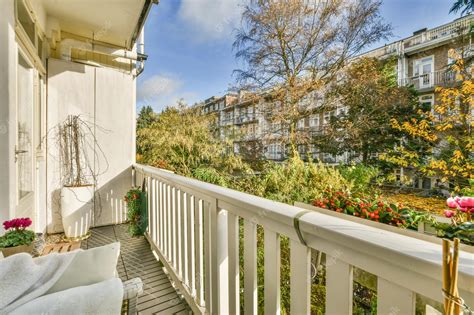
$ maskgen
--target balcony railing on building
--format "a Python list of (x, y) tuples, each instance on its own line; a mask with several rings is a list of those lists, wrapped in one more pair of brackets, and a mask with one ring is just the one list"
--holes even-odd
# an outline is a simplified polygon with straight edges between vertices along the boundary
[(448, 86), (454, 84), (456, 81), (456, 73), (452, 71), (448, 70), (438, 70), (440, 71), (431, 72), (403, 79), (400, 80), (400, 85), (404, 85), (406, 86), (413, 85), (415, 89), (420, 90), (427, 89), (431, 89), (437, 86)]
[(455, 22), (440, 26), (430, 30), (425, 31), (421, 33), (411, 37), (404, 41), (404, 45), (405, 49), (411, 48), (415, 46), (426, 44), (431, 44), (435, 42), (440, 42), (451, 38), (457, 36), (461, 33), (465, 33), (471, 30), (471, 24), (474, 20), (474, 15), (469, 15), (469, 16), (462, 18)]

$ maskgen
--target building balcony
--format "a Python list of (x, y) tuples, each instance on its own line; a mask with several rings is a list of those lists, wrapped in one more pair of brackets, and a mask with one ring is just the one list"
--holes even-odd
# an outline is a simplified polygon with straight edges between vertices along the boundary
[[(417, 295), (442, 303), (442, 250), (439, 239), (414, 233), (396, 232), (392, 229), (378, 228), (338, 217), (311, 211), (180, 176), (148, 166), (134, 165), (134, 183), (145, 183), (148, 194), (149, 226), (146, 237), (173, 281), (195, 314), (239, 314), (241, 309), (247, 314), (256, 314), (258, 309), (257, 264), (257, 225), (264, 230), (264, 285), (263, 289), (265, 314), (277, 314), (280, 309), (280, 272), (281, 262), (280, 237), (289, 237), (290, 255), (290, 286), (291, 314), (309, 314), (311, 307), (311, 288), (314, 265), (312, 254), (317, 252), (322, 253), (326, 282), (325, 313), (330, 314), (351, 314), (353, 302), (353, 268), (364, 269), (377, 277), (377, 314), (387, 314), (396, 309), (399, 314), (415, 314), (415, 302)], [(459, 265), (459, 293), (467, 301), (474, 301), (474, 253), (461, 250)], [(239, 280), (243, 271), (243, 282)], [(296, 226), (295, 217), (299, 218)]]
[(448, 86), (454, 84), (456, 81), (456, 73), (448, 70), (440, 70), (438, 71), (432, 72), (399, 80), (400, 85), (408, 86), (412, 85), (416, 90), (425, 91), (433, 89), (438, 86)]
[(440, 44), (453, 38), (471, 31), (471, 25), (474, 20), (474, 15), (469, 15), (464, 17), (450, 23), (428, 30), (423, 31), (403, 41), (404, 45), (404, 51), (407, 53), (421, 49), (426, 49), (431, 46), (435, 46)]
[(241, 125), (243, 124), (257, 122), (255, 115), (241, 115), (243, 116), (235, 117), (234, 122), (235, 125)]

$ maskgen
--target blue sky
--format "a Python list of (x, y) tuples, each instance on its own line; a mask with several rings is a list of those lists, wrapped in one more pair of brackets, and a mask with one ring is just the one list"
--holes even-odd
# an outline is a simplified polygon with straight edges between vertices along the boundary
[[(138, 79), (137, 90), (137, 106), (150, 105), (158, 112), (168, 105), (173, 105), (180, 97), (190, 104), (215, 95), (223, 95), (233, 82), (232, 71), (238, 67), (232, 49), (235, 28), (240, 20), (240, 12), (243, 0), (161, 0), (159, 5), (155, 5), (149, 15), (145, 29), (145, 50), (149, 57), (144, 71)], [(384, 0), (381, 9), (381, 14), (387, 22), (392, 24), (394, 35), (390, 41), (394, 41), (411, 35), (413, 31), (426, 27), (431, 28), (449, 22), (459, 16), (447, 14), (454, 0)], [(386, 42), (380, 42), (367, 49), (383, 45)]]

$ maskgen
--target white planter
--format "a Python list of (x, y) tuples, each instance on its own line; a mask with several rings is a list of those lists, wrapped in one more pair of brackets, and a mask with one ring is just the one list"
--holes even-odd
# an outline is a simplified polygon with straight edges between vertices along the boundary
[(61, 210), (62, 220), (65, 236), (68, 238), (80, 238), (86, 236), (91, 226), (93, 213), (93, 198), (94, 192), (93, 185), (85, 185), (87, 186), (73, 187), (63, 187), (61, 190)]

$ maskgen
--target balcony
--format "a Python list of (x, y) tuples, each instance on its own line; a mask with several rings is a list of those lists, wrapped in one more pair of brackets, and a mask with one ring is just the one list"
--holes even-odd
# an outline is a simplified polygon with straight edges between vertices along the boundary
[(406, 53), (438, 44), (451, 39), (457, 36), (461, 33), (466, 33), (470, 31), (471, 25), (474, 20), (474, 15), (469, 15), (455, 21), (423, 32), (414, 36), (407, 38), (404, 42), (404, 47)]
[(456, 73), (448, 70), (440, 70), (438, 71), (432, 72), (424, 74), (403, 79), (400, 80), (400, 85), (410, 86), (411, 85), (418, 90), (429, 90), (434, 88), (438, 86), (448, 86), (454, 84), (456, 81)]
[[(264, 239), (264, 284), (263, 291), (265, 314), (275, 314), (280, 312), (280, 273), (281, 261), (280, 240), (283, 236), (289, 238), (290, 252), (290, 301), (291, 314), (309, 314), (311, 305), (312, 263), (312, 253), (316, 251), (323, 253), (326, 272), (325, 314), (351, 314), (353, 302), (353, 276), (354, 268), (368, 271), (377, 277), (377, 314), (415, 314), (415, 298), (419, 295), (442, 303), (442, 251), (439, 239), (419, 238), (362, 224), (284, 204), (173, 174), (162, 170), (141, 165), (134, 165), (134, 179), (136, 184), (145, 183), (148, 194), (149, 218), (150, 223), (146, 237), (175, 284), (195, 314), (239, 314), (241, 309), (247, 314), (256, 314), (258, 309), (257, 264), (257, 226), (263, 229)], [(461, 296), (467, 301), (474, 301), (474, 253), (461, 251), (459, 266), (459, 288)], [(243, 272), (243, 282), (239, 281)]]
[(255, 116), (256, 115), (250, 114), (246, 115), (242, 115), (238, 117), (235, 117), (234, 122), (235, 125), (243, 125), (241, 124), (256, 122), (257, 120)]

